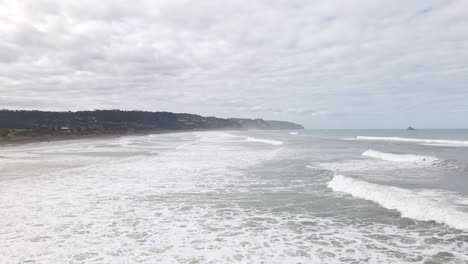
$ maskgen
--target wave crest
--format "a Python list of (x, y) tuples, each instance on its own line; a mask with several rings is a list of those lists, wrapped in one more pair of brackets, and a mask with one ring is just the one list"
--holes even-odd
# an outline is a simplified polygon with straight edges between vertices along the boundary
[(388, 153), (371, 150), (364, 151), (361, 155), (365, 156), (379, 159), (387, 161), (398, 162), (413, 163), (422, 164), (433, 165), (441, 163), (441, 160), (435, 157), (431, 156), (418, 155), (410, 154), (400, 154)]
[(267, 144), (276, 145), (281, 145), (285, 142), (279, 141), (266, 139), (262, 139), (250, 137), (247, 137), (246, 141), (253, 142), (258, 142)]
[(458, 140), (433, 139), (410, 138), (396, 137), (384, 137), (362, 136), (358, 136), (354, 139), (360, 140), (379, 141), (386, 141), (403, 142), (407, 142), (425, 145), (436, 146), (461, 147), (468, 147), (468, 141)]
[(436, 190), (430, 190), (416, 191), (395, 187), (376, 184), (339, 175), (335, 175), (332, 180), (328, 182), (327, 186), (333, 190), (347, 193), (355, 197), (375, 202), (385, 208), (399, 211), (402, 217), (410, 218), (422, 221), (434, 221), (440, 223), (446, 224), (457, 229), (468, 230), (468, 212), (460, 211), (459, 207), (468, 205), (468, 199), (455, 194)]

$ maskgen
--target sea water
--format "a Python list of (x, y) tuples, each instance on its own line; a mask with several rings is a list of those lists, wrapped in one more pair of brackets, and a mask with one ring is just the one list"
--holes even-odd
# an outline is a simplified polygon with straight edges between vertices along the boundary
[(418, 130), (414, 131), (384, 130), (308, 130), (299, 131), (195, 132), (49, 142), (0, 146), (0, 263), (468, 263), (468, 130)]

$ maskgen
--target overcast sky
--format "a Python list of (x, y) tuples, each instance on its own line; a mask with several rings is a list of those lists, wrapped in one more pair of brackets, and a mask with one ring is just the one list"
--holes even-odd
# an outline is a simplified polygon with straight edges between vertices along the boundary
[(0, 0), (0, 108), (54, 110), (117, 109), (184, 112), (223, 117), (252, 117), (296, 121), (310, 128), (398, 128), (410, 125), (417, 127), (468, 127), (468, 0), (462, 0), (381, 0), (343, 1), (282, 0), (189, 1), (169, 0), (140, 0), (112, 1), (98, 0)]

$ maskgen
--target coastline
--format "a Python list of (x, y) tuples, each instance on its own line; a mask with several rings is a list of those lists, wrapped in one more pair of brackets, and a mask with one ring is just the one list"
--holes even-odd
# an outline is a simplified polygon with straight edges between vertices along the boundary
[(218, 131), (216, 130), (156, 130), (154, 131), (128, 132), (122, 133), (95, 134), (91, 134), (75, 135), (77, 134), (69, 135), (64, 134), (62, 135), (44, 135), (32, 137), (24, 137), (4, 138), (0, 138), (0, 146), (13, 146), (26, 144), (37, 143), (51, 142), (60, 141), (75, 140), (86, 139), (96, 139), (117, 138), (125, 136), (142, 136), (154, 134), (180, 133), (186, 132), (209, 131)]

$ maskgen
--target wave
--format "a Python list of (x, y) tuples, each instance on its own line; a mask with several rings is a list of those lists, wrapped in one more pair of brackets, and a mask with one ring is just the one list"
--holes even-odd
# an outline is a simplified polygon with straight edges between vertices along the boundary
[(281, 145), (285, 142), (280, 141), (265, 139), (260, 139), (251, 137), (247, 137), (247, 139), (246, 140), (250, 142), (258, 142), (267, 144), (276, 145)]
[(297, 132), (290, 132), (290, 135), (298, 135), (301, 133)]
[(412, 138), (394, 137), (382, 137), (362, 136), (358, 136), (354, 139), (361, 140), (378, 141), (382, 141), (406, 142), (415, 143), (424, 145), (437, 146), (460, 147), (468, 147), (468, 141), (458, 140), (453, 140), (431, 139)]
[(365, 156), (379, 159), (387, 161), (398, 162), (412, 163), (432, 165), (438, 164), (442, 162), (442, 161), (435, 157), (429, 156), (418, 155), (410, 154), (400, 154), (388, 153), (371, 150), (364, 151), (361, 155)]
[(468, 212), (460, 211), (459, 207), (468, 205), (468, 198), (462, 197), (456, 194), (435, 190), (428, 190), (416, 191), (395, 187), (376, 184), (339, 175), (335, 175), (333, 179), (326, 185), (334, 191), (345, 192), (355, 197), (372, 201), (377, 203), (385, 208), (399, 211), (402, 217), (410, 218), (422, 221), (433, 221), (445, 224), (458, 229), (468, 230)]
[(195, 144), (201, 140), (196, 140), (194, 141), (190, 141), (192, 142), (185, 143), (174, 148), (177, 149), (182, 149), (188, 146)]

